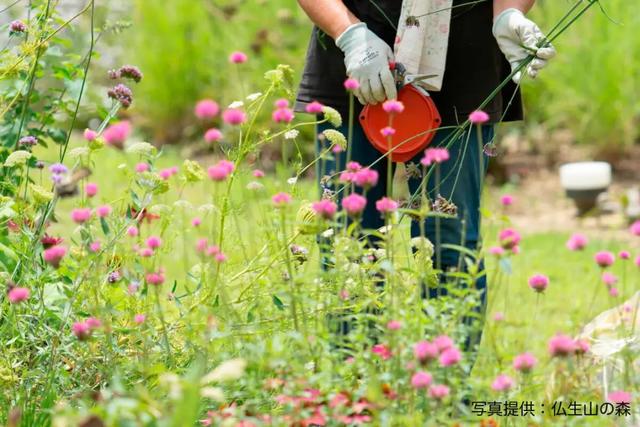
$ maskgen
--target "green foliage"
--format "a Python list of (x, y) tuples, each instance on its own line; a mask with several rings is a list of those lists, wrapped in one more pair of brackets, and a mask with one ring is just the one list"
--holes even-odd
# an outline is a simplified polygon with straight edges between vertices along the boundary
[[(637, 2), (624, 0), (609, 0), (599, 2), (609, 16), (602, 12), (598, 6), (594, 7), (555, 43), (559, 54), (541, 74), (537, 80), (525, 80), (525, 98), (529, 122), (542, 124), (549, 129), (569, 129), (574, 133), (576, 142), (604, 146), (617, 146), (633, 144), (639, 137), (640, 100), (637, 95), (640, 91), (640, 59), (640, 39), (637, 35), (637, 29), (640, 24), (640, 6)], [(549, 29), (566, 11), (569, 1), (538, 1), (531, 16), (540, 23), (543, 30)]]

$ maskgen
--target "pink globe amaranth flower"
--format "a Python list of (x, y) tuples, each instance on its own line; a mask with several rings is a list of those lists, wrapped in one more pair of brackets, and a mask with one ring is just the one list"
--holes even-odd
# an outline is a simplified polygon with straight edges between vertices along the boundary
[(503, 256), (505, 253), (505, 249), (500, 246), (489, 247), (489, 253), (492, 255), (499, 257)]
[(206, 131), (204, 135), (204, 138), (207, 143), (213, 143), (222, 140), (223, 136), (222, 132), (219, 129), (215, 128), (211, 128)]
[(162, 242), (161, 238), (157, 236), (151, 236), (146, 240), (146, 244), (150, 249), (155, 249), (161, 246)]
[(153, 249), (149, 248), (143, 248), (139, 250), (139, 254), (141, 257), (148, 258), (154, 255), (154, 253)]
[(288, 108), (289, 106), (289, 102), (287, 99), (283, 98), (278, 98), (274, 103), (274, 107), (278, 109)]
[(414, 345), (413, 349), (414, 355), (421, 363), (425, 363), (437, 358), (439, 354), (439, 351), (436, 345), (428, 341), (420, 341)]
[(612, 286), (609, 290), (609, 295), (614, 298), (619, 296), (619, 290), (617, 288), (613, 287)]
[(346, 170), (352, 172), (357, 172), (361, 170), (362, 169), (362, 165), (359, 163), (355, 161), (349, 161), (346, 166)]
[(618, 257), (622, 260), (628, 260), (632, 257), (631, 256), (630, 252), (624, 250), (619, 252)]
[(339, 181), (345, 183), (351, 183), (353, 180), (355, 176), (355, 174), (354, 172), (344, 171), (339, 175)]
[(351, 78), (349, 78), (344, 81), (344, 86), (346, 90), (351, 91), (357, 90), (360, 86), (359, 82), (355, 79)]
[(526, 352), (518, 355), (514, 358), (513, 365), (514, 369), (521, 372), (526, 373), (530, 372), (537, 363), (537, 358), (530, 353)]
[(98, 190), (98, 185), (95, 183), (87, 183), (85, 186), (85, 193), (87, 196), (88, 197), (93, 197), (97, 194)]
[(138, 236), (139, 232), (138, 228), (135, 226), (131, 226), (127, 229), (127, 233), (130, 237), (134, 237)]
[(322, 104), (316, 101), (314, 101), (306, 105), (305, 110), (307, 113), (312, 114), (317, 114), (322, 113), (323, 108)]
[(640, 236), (640, 220), (636, 220), (630, 227), (629, 230), (632, 235), (636, 236)]
[(452, 348), (448, 348), (443, 351), (440, 355), (439, 360), (441, 366), (445, 367), (454, 365), (458, 363), (461, 359), (461, 354), (459, 350), (453, 347)]
[(405, 107), (403, 103), (397, 100), (392, 99), (384, 102), (382, 106), (383, 110), (389, 114), (398, 114), (403, 112)]
[(587, 246), (588, 241), (587, 237), (579, 233), (575, 233), (570, 237), (566, 243), (566, 247), (570, 250), (574, 251), (578, 251), (583, 249)]
[(214, 256), (221, 252), (219, 246), (215, 245), (214, 245), (206, 247), (206, 251), (207, 255), (212, 256)]
[(630, 404), (632, 401), (632, 395), (631, 393), (620, 390), (616, 391), (614, 391), (609, 393), (607, 397), (607, 401), (613, 403), (618, 404), (625, 403)]
[(511, 206), (514, 202), (514, 197), (511, 195), (503, 195), (502, 197), (501, 195), (500, 201), (503, 206)]
[(366, 189), (376, 186), (378, 182), (379, 176), (378, 172), (372, 169), (368, 168), (363, 168), (355, 172), (352, 172), (351, 181), (357, 185)]
[(90, 325), (86, 322), (75, 322), (72, 326), (72, 332), (76, 337), (77, 339), (82, 340), (80, 341), (85, 340), (89, 338), (91, 334), (91, 329)]
[(25, 301), (29, 298), (30, 294), (30, 290), (28, 288), (20, 287), (15, 287), (8, 291), (7, 297), (11, 304), (17, 304)]
[(492, 390), (499, 392), (503, 392), (507, 391), (512, 388), (514, 381), (512, 378), (505, 374), (501, 374), (496, 377), (491, 386)]
[(387, 324), (386, 326), (388, 330), (394, 331), (399, 330), (402, 328), (402, 324), (400, 321), (396, 320), (390, 320)]
[(371, 351), (379, 356), (384, 360), (388, 360), (392, 355), (392, 353), (390, 349), (384, 344), (377, 344), (373, 346)]
[(394, 212), (398, 209), (398, 203), (390, 198), (384, 197), (383, 198), (377, 201), (376, 202), (376, 209), (380, 212), (384, 214), (388, 214)]
[(196, 217), (192, 219), (191, 223), (193, 227), (198, 227), (200, 226), (202, 222), (200, 218), (198, 217)]
[(490, 118), (490, 116), (485, 112), (481, 110), (476, 110), (469, 114), (469, 121), (473, 124), (482, 124), (487, 122)]
[(110, 215), (112, 211), (112, 209), (110, 205), (103, 205), (96, 208), (96, 213), (98, 217), (103, 218), (104, 218)]
[(594, 259), (595, 261), (601, 268), (605, 268), (610, 266), (614, 263), (615, 259), (615, 257), (613, 253), (606, 251), (600, 251), (595, 254)]
[(77, 208), (72, 210), (71, 214), (71, 218), (74, 222), (78, 224), (82, 224), (89, 220), (92, 214), (91, 209), (89, 208)]
[(139, 173), (145, 172), (149, 170), (149, 164), (147, 163), (141, 162), (136, 164), (135, 169), (136, 172)]
[(439, 352), (442, 352), (447, 349), (454, 347), (454, 342), (449, 336), (445, 335), (440, 335), (433, 340), (433, 342), (436, 346), (437, 347)]
[(221, 160), (218, 162), (218, 166), (222, 167), (225, 170), (230, 174), (231, 173), (235, 170), (235, 165), (232, 161), (226, 160)]
[(226, 124), (231, 125), (240, 125), (246, 121), (246, 116), (245, 112), (239, 109), (235, 108), (229, 108), (223, 112), (223, 120)]
[(215, 254), (214, 258), (216, 262), (221, 263), (225, 262), (227, 260), (227, 256), (224, 253), (220, 252), (216, 254)]
[(395, 135), (396, 131), (395, 129), (389, 126), (382, 128), (381, 131), (380, 131), (383, 136), (388, 137)]
[(58, 267), (62, 259), (66, 254), (66, 248), (57, 245), (49, 248), (43, 251), (43, 257), (46, 262), (56, 268)]
[(331, 219), (334, 217), (337, 210), (337, 205), (332, 201), (327, 199), (312, 203), (312, 208), (316, 214), (320, 215), (323, 219)]
[(342, 147), (341, 146), (336, 144), (336, 145), (333, 146), (331, 150), (334, 154), (337, 154), (343, 151)]
[(101, 247), (101, 242), (99, 241), (95, 241), (91, 243), (90, 243), (89, 247), (90, 251), (95, 253), (96, 252), (100, 251)]
[(342, 207), (348, 214), (353, 216), (358, 215), (363, 211), (365, 207), (367, 202), (366, 198), (356, 193), (353, 193), (343, 198), (341, 203)]
[(445, 162), (451, 157), (447, 148), (429, 148), (424, 151), (424, 156), (420, 161), (422, 165), (427, 166), (434, 164), (439, 164)]
[(239, 64), (244, 63), (248, 60), (248, 58), (246, 54), (240, 51), (235, 51), (230, 54), (229, 59), (230, 62), (235, 64)]
[(258, 169), (254, 169), (252, 173), (253, 177), (258, 178), (262, 178), (266, 175), (265, 174), (262, 170)]
[(89, 129), (85, 129), (83, 135), (86, 141), (90, 142), (95, 140), (98, 136), (97, 132), (96, 132), (93, 130)]
[(500, 312), (496, 312), (495, 314), (494, 312), (493, 320), (497, 322), (503, 321), (505, 318), (505, 317), (504, 313)]
[(195, 104), (194, 112), (197, 118), (204, 120), (208, 120), (212, 119), (217, 116), (220, 110), (219, 105), (214, 101), (210, 99), (204, 99)]
[(610, 287), (614, 285), (618, 282), (618, 279), (613, 273), (606, 271), (602, 273), (601, 278), (604, 284), (608, 287)]
[(413, 388), (418, 389), (423, 389), (428, 387), (432, 382), (432, 375), (426, 372), (422, 371), (418, 371), (412, 376), (411, 380), (411, 384)]
[(272, 203), (273, 203), (275, 207), (282, 207), (287, 205), (291, 202), (292, 198), (291, 195), (285, 192), (280, 192), (272, 196)]
[(277, 123), (290, 123), (294, 118), (294, 111), (289, 108), (279, 108), (274, 110), (272, 114), (272, 120)]
[(208, 243), (206, 238), (201, 238), (197, 240), (196, 245), (196, 251), (200, 252), (204, 252), (207, 249)]
[(93, 317), (88, 317), (85, 322), (89, 327), (91, 330), (96, 329), (102, 326), (102, 322), (97, 318)]
[(564, 357), (572, 355), (575, 351), (575, 344), (574, 340), (570, 337), (566, 335), (562, 334), (557, 334), (549, 340), (548, 344), (548, 348), (549, 352), (552, 357)]
[(167, 180), (173, 176), (174, 174), (173, 169), (171, 168), (166, 168), (159, 171), (158, 174), (163, 180)]
[(165, 278), (164, 274), (160, 271), (156, 272), (150, 272), (145, 275), (146, 282), (151, 285), (158, 286), (163, 284), (165, 280)]
[(131, 132), (131, 124), (127, 121), (122, 121), (111, 125), (104, 130), (103, 137), (107, 145), (110, 145), (120, 149), (122, 149), (126, 140)]
[(437, 400), (442, 400), (448, 396), (449, 394), (449, 389), (450, 388), (445, 385), (433, 385), (429, 387), (429, 396)]
[(146, 315), (144, 314), (136, 314), (134, 317), (134, 322), (139, 325), (145, 322), (146, 318)]
[(583, 339), (578, 339), (574, 341), (574, 351), (576, 355), (583, 355), (587, 353), (589, 351), (590, 347), (589, 342)]
[(499, 240), (502, 247), (506, 249), (512, 249), (518, 245), (521, 240), (521, 236), (518, 232), (511, 228), (503, 229), (499, 234)]
[(540, 274), (535, 274), (529, 278), (528, 283), (531, 288), (535, 291), (539, 293), (545, 291), (549, 284), (549, 280), (547, 276)]

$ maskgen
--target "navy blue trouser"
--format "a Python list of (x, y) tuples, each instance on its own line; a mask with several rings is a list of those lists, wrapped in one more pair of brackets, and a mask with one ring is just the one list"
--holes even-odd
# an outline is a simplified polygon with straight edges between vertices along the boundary
[[(456, 219), (440, 218), (440, 244), (449, 244), (462, 245), (472, 250), (477, 248), (480, 236), (481, 169), (483, 165), (482, 178), (486, 172), (488, 157), (481, 153), (477, 129), (465, 133), (451, 144), (450, 135), (456, 130), (452, 129), (440, 129), (435, 135), (429, 147), (441, 147), (448, 145), (450, 159), (440, 165), (440, 182), (438, 192), (444, 198), (452, 201), (457, 207), (458, 215)], [(378, 185), (367, 191), (367, 205), (362, 217), (362, 227), (366, 229), (376, 229), (384, 225), (384, 220), (375, 208), (375, 202), (386, 195), (387, 161), (384, 159), (372, 166), (379, 174)], [(366, 167), (382, 156), (368, 141), (357, 119), (353, 131), (351, 159)], [(319, 178), (344, 170), (346, 162), (346, 152), (342, 152), (331, 160), (324, 161), (320, 168)], [(460, 254), (458, 250), (435, 247), (435, 254), (440, 250), (441, 266), (443, 271), (458, 267)], [(425, 234), (436, 246), (436, 219), (430, 216), (425, 222)], [(477, 289), (483, 290), (478, 312), (484, 311), (486, 303), (486, 279), (483, 274), (475, 283)], [(494, 135), (494, 125), (484, 125), (481, 130), (482, 144), (492, 140)], [(427, 195), (433, 201), (436, 196), (436, 175), (431, 173), (427, 187)], [(417, 191), (422, 180), (419, 176), (409, 179), (408, 183), (411, 194)], [(420, 225), (412, 220), (411, 231), (412, 238), (420, 235)], [(429, 291), (429, 297), (433, 298), (443, 294), (444, 289), (431, 287)], [(328, 141), (317, 140), (316, 145), (316, 153), (327, 148)], [(419, 161), (425, 153), (421, 152), (407, 164), (416, 163), (421, 170)], [(348, 125), (344, 124), (339, 130), (346, 136), (348, 132)], [(319, 128), (319, 132), (333, 127), (328, 124), (322, 124)]]

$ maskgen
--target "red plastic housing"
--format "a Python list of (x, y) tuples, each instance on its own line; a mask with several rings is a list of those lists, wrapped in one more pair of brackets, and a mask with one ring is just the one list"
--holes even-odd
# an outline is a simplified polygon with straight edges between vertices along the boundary
[[(398, 93), (398, 100), (404, 104), (404, 111), (394, 116), (391, 127), (395, 129), (395, 134), (391, 138), (391, 147), (392, 151), (390, 157), (393, 162), (407, 162), (430, 144), (441, 122), (441, 118), (433, 100), (424, 90), (410, 84), (402, 87)], [(383, 110), (382, 104), (364, 106), (360, 115), (359, 120), (368, 139), (377, 150), (384, 154), (389, 151), (389, 138), (382, 135), (381, 130), (389, 125), (389, 114)]]

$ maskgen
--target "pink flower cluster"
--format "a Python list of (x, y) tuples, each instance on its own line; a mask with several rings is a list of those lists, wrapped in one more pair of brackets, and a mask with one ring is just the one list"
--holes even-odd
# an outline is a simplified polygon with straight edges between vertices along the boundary
[(122, 121), (109, 126), (105, 129), (103, 133), (103, 137), (106, 144), (114, 147), (120, 149), (124, 149), (124, 144), (131, 132), (131, 124), (127, 121)]
[(207, 172), (209, 177), (214, 181), (218, 181), (218, 182), (226, 180), (229, 175), (235, 170), (235, 166), (233, 162), (226, 160), (220, 160), (217, 164), (208, 168)]
[(356, 216), (362, 213), (366, 206), (367, 202), (366, 198), (356, 193), (353, 193), (343, 198), (341, 204), (343, 209), (351, 216)]
[(294, 114), (293, 110), (289, 108), (289, 102), (285, 99), (278, 99), (275, 103), (275, 109), (272, 114), (272, 120), (277, 123), (290, 123), (294, 118)]
[(424, 156), (420, 161), (422, 165), (427, 166), (434, 164), (438, 164), (442, 163), (446, 161), (450, 158), (449, 152), (447, 148), (429, 148), (424, 151)]
[(229, 125), (235, 126), (240, 125), (245, 122), (247, 117), (245, 112), (238, 108), (229, 108), (224, 111), (222, 117), (224, 122)]
[(377, 201), (376, 204), (376, 208), (380, 213), (384, 214), (388, 214), (394, 212), (398, 209), (398, 203), (390, 198), (384, 197), (383, 198)]
[(544, 292), (548, 286), (549, 282), (549, 278), (547, 276), (540, 274), (535, 274), (529, 278), (528, 284), (533, 290), (539, 293)]
[(214, 118), (219, 114), (220, 108), (218, 104), (214, 100), (208, 99), (204, 99), (195, 104), (194, 112), (197, 118), (203, 120), (210, 120)]
[(581, 355), (585, 353), (589, 350), (589, 346), (587, 342), (583, 340), (576, 340), (564, 334), (557, 334), (548, 341), (548, 348), (549, 352), (552, 357), (565, 357), (573, 355)]
[(333, 201), (329, 200), (321, 200), (312, 204), (312, 208), (316, 214), (320, 216), (325, 219), (331, 219), (334, 217), (337, 210), (337, 205)]
[(519, 233), (515, 230), (511, 228), (508, 228), (500, 231), (499, 236), (500, 245), (505, 249), (510, 250), (515, 253), (517, 250), (518, 245), (521, 241), (521, 237)]

